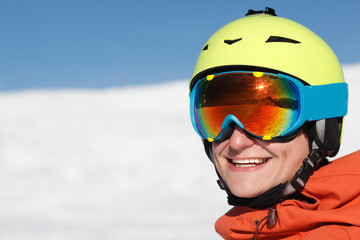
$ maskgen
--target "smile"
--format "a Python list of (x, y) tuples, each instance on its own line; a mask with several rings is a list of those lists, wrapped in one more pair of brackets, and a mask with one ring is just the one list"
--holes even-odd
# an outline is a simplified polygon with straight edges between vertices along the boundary
[(236, 167), (241, 167), (243, 168), (248, 167), (252, 167), (257, 166), (266, 162), (271, 158), (255, 158), (253, 159), (228, 159), (228, 161), (234, 165)]

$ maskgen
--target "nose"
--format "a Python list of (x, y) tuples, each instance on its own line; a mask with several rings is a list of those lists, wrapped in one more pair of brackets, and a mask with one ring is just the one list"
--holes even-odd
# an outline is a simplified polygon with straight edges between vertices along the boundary
[(229, 139), (229, 147), (234, 150), (236, 151), (240, 151), (246, 148), (253, 146), (255, 143), (255, 141), (245, 133), (243, 129), (242, 129), (238, 126), (236, 126), (230, 138)]

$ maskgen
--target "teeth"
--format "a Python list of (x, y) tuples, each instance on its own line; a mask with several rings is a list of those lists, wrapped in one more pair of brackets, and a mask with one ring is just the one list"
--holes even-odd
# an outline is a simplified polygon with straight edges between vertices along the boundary
[(256, 164), (261, 164), (266, 162), (269, 159), (267, 158), (261, 158), (257, 159), (233, 159), (232, 162), (235, 166), (240, 167), (252, 167), (258, 165)]

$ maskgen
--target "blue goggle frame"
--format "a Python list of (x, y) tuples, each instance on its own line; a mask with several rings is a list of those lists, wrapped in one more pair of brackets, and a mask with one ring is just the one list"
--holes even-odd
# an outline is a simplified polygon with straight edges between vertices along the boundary
[[(304, 85), (304, 83), (293, 77), (280, 73), (275, 74), (267, 72), (262, 72), (265, 74), (277, 76), (284, 78), (292, 82), (296, 87), (299, 93), (299, 99), (300, 103), (299, 116), (297, 120), (292, 126), (280, 135), (271, 137), (269, 136), (257, 136), (246, 130), (241, 122), (233, 115), (229, 114), (224, 120), (221, 127), (222, 131), (213, 139), (203, 135), (198, 128), (195, 115), (195, 98), (198, 87), (202, 81), (207, 81), (207, 77), (205, 77), (197, 81), (190, 93), (190, 113), (192, 125), (195, 130), (201, 138), (211, 141), (221, 140), (224, 133), (231, 123), (235, 123), (246, 132), (255, 137), (265, 140), (270, 140), (275, 137), (279, 138), (291, 135), (295, 132), (307, 121), (313, 121), (317, 120), (344, 116), (347, 114), (348, 96), (348, 86), (345, 82), (320, 85)], [(214, 74), (208, 76), (215, 77), (220, 74), (237, 73), (253, 73), (253, 71), (229, 71), (227, 72), (222, 72)]]

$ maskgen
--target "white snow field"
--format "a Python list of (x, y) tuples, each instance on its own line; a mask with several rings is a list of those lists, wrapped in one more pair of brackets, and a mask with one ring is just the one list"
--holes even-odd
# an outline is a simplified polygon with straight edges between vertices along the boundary
[[(212, 228), (217, 218), (230, 208), (226, 202), (226, 194), (218, 188), (213, 167), (205, 155), (201, 142), (191, 126), (188, 110), (188, 80), (182, 80), (148, 86), (138, 86), (98, 90), (32, 90), (0, 93), (0, 239), (13, 240), (113, 240), (178, 240), (221, 239)], [(350, 87), (349, 111), (344, 127), (342, 148), (339, 154), (341, 156), (359, 149), (360, 120), (360, 64), (344, 65), (345, 76)]]

